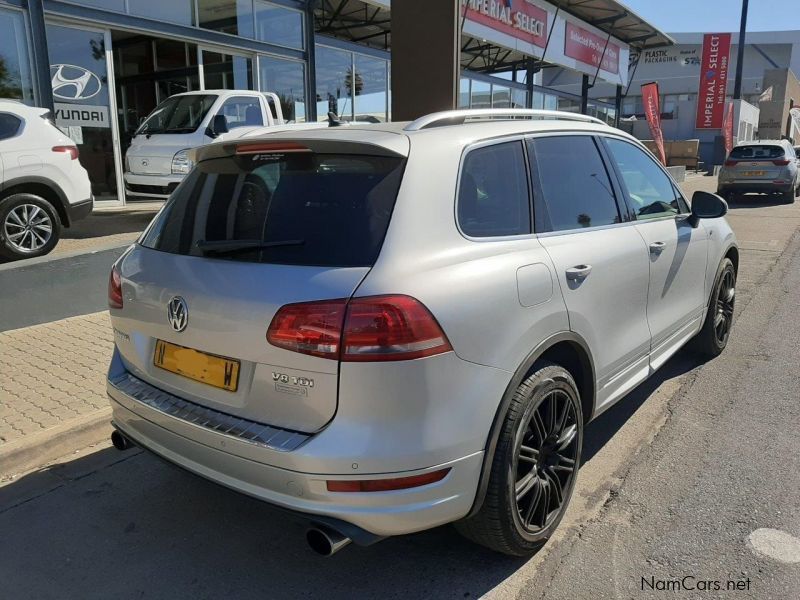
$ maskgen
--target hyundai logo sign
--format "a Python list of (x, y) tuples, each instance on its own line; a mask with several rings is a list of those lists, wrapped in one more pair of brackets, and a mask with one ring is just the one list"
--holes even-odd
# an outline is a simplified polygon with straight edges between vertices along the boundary
[(68, 64), (56, 64), (51, 66), (51, 82), (53, 95), (56, 99), (71, 101), (80, 101), (89, 99), (99, 94), (102, 89), (102, 83), (98, 75), (82, 67)]

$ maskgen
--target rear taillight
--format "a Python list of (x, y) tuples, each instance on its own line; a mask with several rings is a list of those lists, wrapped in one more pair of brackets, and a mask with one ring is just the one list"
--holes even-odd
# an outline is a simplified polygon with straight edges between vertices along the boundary
[(400, 490), (423, 486), (443, 480), (452, 469), (446, 468), (440, 470), (420, 475), (386, 479), (358, 480), (327, 480), (326, 485), (328, 491), (335, 492), (375, 492)]
[(108, 302), (109, 308), (118, 309), (123, 309), (123, 299), (121, 285), (121, 277), (115, 265), (111, 270), (108, 285)]
[(736, 160), (729, 159), (725, 161), (724, 165), (727, 166), (734, 166), (738, 163), (737, 162)]
[(79, 151), (76, 146), (66, 145), (61, 146), (55, 146), (51, 148), (53, 152), (69, 154), (72, 160), (77, 160), (79, 156)]
[(774, 160), (772, 161), (774, 165), (779, 166), (785, 166), (789, 165), (790, 161), (791, 160), (785, 159), (777, 159), (779, 160)]
[(349, 303), (345, 323), (341, 356), (341, 361), (385, 361), (414, 359), (434, 355), (452, 350), (449, 341), (433, 316), (424, 305), (412, 297), (399, 295), (386, 295), (351, 299)]
[(332, 300), (326, 301), (284, 305), (273, 318), (267, 333), (267, 340), (274, 345), (292, 351), (326, 358), (337, 359), (339, 355), (342, 326), (346, 308), (347, 300)]
[(452, 347), (437, 321), (424, 305), (412, 297), (400, 295), (388, 295), (357, 298), (350, 300), (335, 300), (285, 305), (280, 309), (273, 319), (267, 331), (267, 339), (271, 344), (291, 351), (350, 362), (410, 360), (451, 351)]

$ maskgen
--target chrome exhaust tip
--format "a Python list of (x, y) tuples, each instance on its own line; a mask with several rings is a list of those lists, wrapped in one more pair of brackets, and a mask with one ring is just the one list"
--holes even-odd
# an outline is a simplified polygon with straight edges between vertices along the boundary
[(128, 449), (134, 446), (134, 444), (118, 430), (116, 428), (111, 435), (111, 441), (114, 447), (118, 450), (123, 451)]
[(320, 526), (314, 526), (307, 531), (306, 536), (307, 542), (312, 550), (318, 554), (324, 556), (331, 556), (351, 543), (351, 539), (328, 527)]

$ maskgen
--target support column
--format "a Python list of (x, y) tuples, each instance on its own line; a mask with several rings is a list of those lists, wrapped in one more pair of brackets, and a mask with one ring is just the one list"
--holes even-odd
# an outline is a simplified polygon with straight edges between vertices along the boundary
[(314, 11), (317, 3), (316, 0), (309, 0), (307, 4), (305, 15), (306, 46), (306, 83), (307, 87), (306, 102), (306, 121), (312, 122), (317, 120), (316, 83), (315, 39), (315, 22)]
[(46, 28), (44, 16), (43, 0), (25, 0), (23, 5), (27, 8), (31, 31), (31, 44), (33, 52), (33, 69), (38, 95), (38, 104), (42, 107), (54, 112), (54, 105), (46, 33)]
[(589, 76), (586, 74), (582, 74), (581, 99), (581, 107), (580, 112), (584, 115), (588, 113), (588, 95), (590, 87), (589, 84)]
[(529, 58), (526, 62), (527, 69), (526, 74), (527, 99), (526, 106), (528, 108), (540, 108), (533, 106), (534, 87), (534, 78), (536, 71), (536, 62), (534, 58)]
[(621, 85), (616, 85), (615, 106), (615, 112), (614, 127), (619, 128), (620, 119), (622, 104), (622, 91), (623, 89)]
[(458, 105), (458, 95), (460, 47), (460, 31), (459, 0), (441, 0), (434, 2), (427, 0), (404, 0), (392, 3), (392, 37), (391, 60), (392, 119), (396, 121), (412, 120), (429, 113), (455, 109)]

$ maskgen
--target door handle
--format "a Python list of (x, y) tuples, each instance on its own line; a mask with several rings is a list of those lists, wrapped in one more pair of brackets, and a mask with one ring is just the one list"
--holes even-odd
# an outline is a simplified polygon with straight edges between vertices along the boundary
[(590, 273), (592, 269), (591, 265), (582, 264), (566, 269), (566, 274), (567, 280), (574, 281), (580, 281), (586, 278)]
[(657, 241), (650, 243), (649, 247), (651, 254), (660, 254), (664, 249), (666, 245), (665, 242)]

